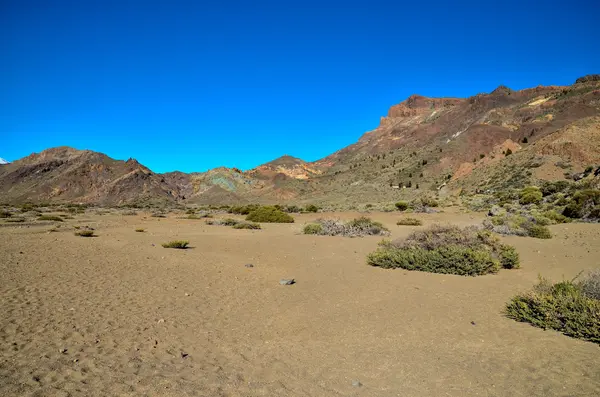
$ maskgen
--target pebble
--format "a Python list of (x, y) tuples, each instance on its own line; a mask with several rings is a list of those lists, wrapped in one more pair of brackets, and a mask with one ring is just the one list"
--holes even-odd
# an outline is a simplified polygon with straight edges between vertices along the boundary
[(279, 281), (280, 285), (291, 285), (296, 283), (295, 279), (282, 279)]
[(475, 325), (477, 324), (473, 321), (471, 321), (471, 325)]
[(160, 323), (164, 323), (165, 321), (165, 320), (161, 318), (161, 319), (158, 320), (159, 325)]
[(252, 264), (246, 264), (245, 267), (248, 268), (252, 268), (255, 266)]
[(63, 348), (59, 349), (59, 352), (63, 354), (66, 354), (67, 353), (67, 349), (66, 348)]
[(352, 382), (352, 386), (355, 387), (361, 387), (362, 385), (362, 383), (358, 380), (353, 380)]
[(181, 357), (184, 358), (188, 357), (189, 355), (189, 354), (182, 352), (181, 353)]

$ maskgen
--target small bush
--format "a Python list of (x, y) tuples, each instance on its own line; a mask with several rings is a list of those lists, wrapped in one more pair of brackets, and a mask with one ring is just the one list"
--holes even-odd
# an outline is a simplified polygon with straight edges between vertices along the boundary
[(409, 207), (409, 203), (405, 201), (400, 201), (396, 203), (395, 202), (395, 207), (400, 211), (404, 211), (408, 209)]
[(303, 229), (303, 233), (306, 234), (312, 234), (317, 235), (324, 234), (323, 226), (321, 224), (317, 223), (309, 223), (311, 224), (306, 224)]
[[(133, 210), (128, 210), (130, 211), (124, 211), (122, 214), (122, 215), (127, 216), (134, 216), (138, 214), (137, 212)], [(71, 208), (70, 209), (71, 211)]]
[(317, 213), (319, 211), (319, 207), (318, 207), (315, 205), (311, 204), (307, 206), (304, 209), (305, 212), (313, 213)]
[(25, 222), (25, 218), (19, 217), (11, 217), (6, 219), (6, 222), (13, 223), (20, 223)]
[(519, 203), (523, 205), (532, 204), (538, 204), (542, 201), (543, 196), (542, 192), (536, 187), (528, 187), (523, 189), (520, 194)]
[(246, 218), (247, 221), (255, 222), (274, 223), (294, 223), (294, 218), (288, 214), (271, 206), (264, 206), (256, 209), (248, 214)]
[(40, 216), (39, 216), (38, 220), (43, 221), (53, 221), (64, 222), (64, 219), (58, 216), (50, 215), (42, 215)]
[(528, 236), (531, 237), (543, 239), (548, 239), (552, 238), (552, 234), (549, 229), (545, 226), (544, 225), (532, 224), (528, 229)]
[(240, 221), (237, 220), (232, 218), (225, 218), (217, 222), (217, 224), (225, 226), (236, 226)]
[(162, 244), (162, 247), (166, 248), (185, 249), (188, 247), (189, 243), (188, 241), (180, 240), (176, 240), (168, 242)]
[(305, 234), (312, 234), (332, 236), (359, 237), (369, 235), (389, 235), (389, 230), (380, 223), (372, 220), (366, 217), (360, 217), (347, 222), (333, 219), (319, 219), (312, 223), (305, 225), (303, 230)]
[(12, 215), (12, 213), (8, 211), (3, 210), (1, 211), (0, 212), (0, 218), (10, 218)]
[(498, 239), (488, 231), (473, 227), (469, 227), (462, 229), (456, 226), (443, 226), (435, 225), (428, 229), (412, 233), (405, 241), (383, 242), (379, 248), (368, 256), (367, 263), (371, 265), (386, 268), (398, 268), (439, 273), (473, 276), (497, 272), (501, 267), (512, 268), (519, 268), (519, 254), (511, 247), (500, 243)]
[(517, 295), (506, 306), (505, 313), (508, 317), (521, 322), (527, 322), (537, 327), (556, 330), (568, 336), (579, 338), (600, 344), (600, 300), (588, 296), (583, 289), (583, 282), (577, 283), (566, 281), (554, 284), (541, 278), (539, 284), (534, 287), (533, 291)]
[(94, 237), (94, 231), (92, 230), (87, 229), (83, 230), (80, 230), (74, 233), (76, 236), (85, 237)]
[(230, 213), (242, 215), (247, 215), (251, 212), (259, 208), (260, 208), (260, 206), (256, 204), (248, 204), (250, 205), (240, 206), (236, 206), (229, 208), (228, 212)]
[(256, 230), (261, 229), (261, 225), (257, 223), (240, 222), (232, 226), (235, 229), (249, 229)]
[(200, 214), (190, 214), (185, 218), (187, 219), (191, 219), (196, 220), (201, 219), (212, 218), (212, 215), (207, 213), (204, 213)]
[(418, 219), (408, 217), (410, 218), (403, 218), (397, 221), (397, 225), (408, 226), (418, 226), (422, 225), (422, 221)]
[(563, 215), (553, 210), (549, 210), (542, 213), (543, 216), (549, 219), (555, 224), (567, 223), (571, 220), (570, 219)]
[(137, 228), (136, 230), (135, 228), (135, 232), (137, 232), (141, 233), (145, 232), (145, 229), (141, 228)]
[(155, 212), (151, 214), (151, 217), (160, 218), (166, 218), (166, 215), (162, 213), (159, 212)]

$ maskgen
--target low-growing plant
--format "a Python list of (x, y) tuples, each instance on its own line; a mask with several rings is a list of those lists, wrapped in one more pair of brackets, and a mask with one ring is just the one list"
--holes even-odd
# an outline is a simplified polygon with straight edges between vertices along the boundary
[(25, 218), (21, 217), (10, 217), (12, 218), (8, 218), (4, 221), (11, 223), (21, 223), (25, 222)]
[(238, 224), (233, 225), (233, 228), (236, 229), (247, 229), (256, 230), (261, 229), (261, 225), (257, 223), (241, 222), (236, 223)]
[(0, 210), (0, 218), (10, 218), (12, 215), (13, 214), (9, 211), (2, 210), (1, 212)]
[(304, 234), (311, 234), (333, 236), (358, 237), (369, 235), (389, 235), (389, 230), (380, 223), (372, 220), (366, 217), (360, 217), (347, 222), (335, 219), (317, 219), (315, 222), (305, 225), (303, 230)]
[(139, 228), (135, 229), (135, 233), (136, 232), (142, 233), (145, 232), (145, 229), (143, 228)]
[(496, 233), (506, 235), (528, 236), (538, 238), (547, 239), (552, 237), (550, 230), (544, 225), (537, 224), (534, 217), (509, 213), (498, 215), (489, 217), (484, 220), (483, 225), (485, 228)]
[(408, 226), (419, 226), (423, 224), (421, 220), (414, 218), (409, 217), (405, 218), (401, 218), (401, 219), (397, 221), (397, 225)]
[(596, 270), (589, 271), (577, 284), (580, 288), (583, 294), (591, 298), (595, 299), (600, 300), (600, 269), (594, 269)]
[(64, 219), (59, 216), (51, 215), (42, 215), (38, 217), (38, 220), (43, 221), (53, 221), (64, 222)]
[(400, 211), (406, 211), (409, 207), (409, 203), (405, 201), (400, 201), (395, 203), (395, 207)]
[(525, 188), (520, 192), (519, 203), (523, 205), (530, 204), (537, 204), (541, 202), (543, 195), (539, 188), (534, 186), (530, 186)]
[(248, 204), (250, 205), (238, 206), (234, 206), (229, 208), (228, 211), (230, 213), (242, 215), (247, 215), (251, 212), (259, 208), (260, 206), (256, 204)]
[(542, 277), (539, 282), (531, 292), (523, 293), (516, 296), (508, 303), (505, 309), (505, 315), (517, 321), (530, 323), (531, 325), (545, 329), (552, 329), (572, 337), (579, 338), (600, 344), (600, 301), (584, 291), (585, 279), (578, 283), (572, 281), (564, 281), (554, 284)]
[(74, 233), (76, 236), (85, 237), (94, 237), (95, 235), (93, 230), (87, 229), (83, 229), (85, 230), (79, 230)]
[(247, 215), (246, 220), (253, 222), (276, 223), (294, 223), (294, 218), (288, 214), (272, 206), (264, 206), (256, 209), (252, 211)]
[(369, 265), (385, 268), (399, 268), (437, 273), (471, 276), (495, 273), (503, 267), (511, 269), (519, 267), (519, 256), (514, 248), (501, 243), (498, 238), (489, 231), (474, 227), (461, 228), (457, 226), (446, 226), (434, 225), (428, 229), (421, 231), (414, 232), (406, 239), (393, 242), (386, 241), (381, 243), (379, 248), (368, 256), (367, 261)]
[(319, 211), (319, 207), (313, 204), (309, 204), (311, 205), (307, 205), (304, 209), (304, 212), (315, 213), (317, 213)]
[(159, 212), (155, 212), (151, 214), (151, 217), (160, 218), (166, 218), (166, 215), (163, 213)]
[(176, 240), (165, 243), (162, 244), (162, 247), (167, 248), (182, 249), (184, 249), (188, 248), (189, 242), (184, 240)]

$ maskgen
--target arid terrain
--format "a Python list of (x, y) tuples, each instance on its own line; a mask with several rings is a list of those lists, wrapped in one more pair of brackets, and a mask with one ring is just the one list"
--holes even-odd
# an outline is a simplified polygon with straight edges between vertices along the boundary
[[(555, 236), (549, 240), (510, 236), (502, 239), (516, 247), (521, 257), (521, 268), (473, 278), (402, 270), (385, 270), (366, 265), (365, 256), (376, 248), (382, 237), (351, 238), (301, 235), (302, 224), (319, 216), (354, 217), (356, 213), (294, 215), (294, 224), (264, 224), (262, 230), (237, 230), (227, 227), (206, 225), (203, 220), (184, 219), (182, 213), (169, 213), (166, 218), (151, 217), (149, 212), (126, 217), (122, 211), (89, 210), (63, 222), (4, 223), (0, 230), (0, 396), (467, 396), (600, 396), (600, 346), (508, 319), (502, 313), (506, 302), (516, 293), (530, 289), (540, 275), (558, 281), (575, 277), (581, 270), (600, 267), (600, 227), (593, 223), (571, 223), (549, 226)], [(480, 224), (484, 215), (450, 208), (438, 214), (414, 214), (427, 226), (433, 223)], [(392, 238), (407, 236), (414, 227), (396, 226), (399, 213), (373, 213), (369, 215), (392, 229)], [(160, 244), (175, 239), (190, 240), (190, 250), (165, 249)], [(82, 238), (74, 235), (75, 226), (91, 226), (98, 237)], [(280, 279), (295, 278), (295, 285), (280, 285)]]

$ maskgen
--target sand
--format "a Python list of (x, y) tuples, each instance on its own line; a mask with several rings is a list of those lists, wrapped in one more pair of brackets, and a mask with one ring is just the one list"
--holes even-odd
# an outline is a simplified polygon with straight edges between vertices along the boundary
[[(0, 396), (563, 396), (600, 396), (600, 346), (504, 318), (501, 310), (514, 293), (530, 289), (540, 274), (555, 280), (574, 277), (580, 270), (600, 267), (600, 224), (574, 224), (551, 226), (556, 238), (548, 240), (515, 237), (504, 239), (518, 248), (523, 268), (475, 278), (373, 268), (365, 265), (365, 256), (377, 247), (380, 237), (350, 238), (299, 235), (302, 224), (317, 215), (298, 215), (296, 224), (264, 225), (264, 230), (254, 231), (207, 225), (201, 220), (136, 216), (83, 214), (61, 226), (64, 231), (48, 233), (49, 226), (14, 225), (0, 229)], [(444, 213), (417, 216), (425, 222), (479, 223), (479, 215)], [(392, 237), (402, 237), (415, 228), (395, 225), (399, 214), (371, 214), (393, 230)], [(85, 238), (73, 236), (73, 224), (94, 226), (99, 237)], [(191, 250), (163, 249), (161, 243), (175, 239), (189, 239)], [(281, 278), (296, 278), (296, 285), (280, 286)], [(137, 227), (146, 228), (146, 233), (135, 233)], [(347, 219), (357, 214), (339, 214)]]

